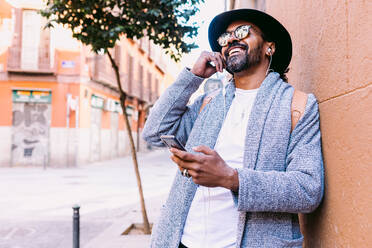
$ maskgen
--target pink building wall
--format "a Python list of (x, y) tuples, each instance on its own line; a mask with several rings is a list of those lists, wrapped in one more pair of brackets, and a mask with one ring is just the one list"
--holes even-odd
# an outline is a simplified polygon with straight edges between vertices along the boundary
[(325, 164), (325, 194), (323, 202), (318, 210), (311, 214), (304, 216), (302, 224), (306, 247), (368, 247), (372, 242), (372, 170), (372, 48), (371, 44), (372, 38), (371, 28), (372, 20), (372, 2), (363, 0), (333, 0), (325, 1), (303, 0), (289, 0), (283, 1), (265, 0), (265, 11), (280, 20), (289, 31), (293, 40), (293, 55), (289, 77), (289, 82), (297, 88), (306, 92), (313, 92), (319, 101), (323, 148)]

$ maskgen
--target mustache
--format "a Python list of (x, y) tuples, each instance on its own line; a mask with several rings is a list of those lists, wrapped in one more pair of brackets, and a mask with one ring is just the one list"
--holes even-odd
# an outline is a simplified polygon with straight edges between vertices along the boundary
[(228, 55), (228, 52), (230, 48), (235, 46), (243, 48), (247, 51), (248, 51), (249, 47), (249, 46), (243, 43), (239, 43), (238, 41), (233, 41), (233, 42), (229, 44), (227, 49), (226, 50), (224, 54), (227, 59)]

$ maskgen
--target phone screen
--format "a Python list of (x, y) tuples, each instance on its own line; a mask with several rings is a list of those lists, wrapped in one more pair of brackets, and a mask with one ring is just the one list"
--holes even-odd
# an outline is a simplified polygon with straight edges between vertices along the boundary
[(174, 135), (163, 135), (159, 137), (163, 142), (164, 143), (170, 148), (176, 148), (180, 150), (186, 151), (186, 150), (182, 144), (178, 141)]

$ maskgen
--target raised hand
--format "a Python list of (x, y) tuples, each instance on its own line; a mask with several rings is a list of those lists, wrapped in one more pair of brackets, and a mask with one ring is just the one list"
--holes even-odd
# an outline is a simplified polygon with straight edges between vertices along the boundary
[[(204, 78), (208, 78), (218, 71), (218, 72), (222, 72), (225, 67), (225, 62), (220, 52), (211, 52), (203, 51), (195, 63), (191, 71), (194, 75)], [(210, 63), (213, 62), (214, 66)]]

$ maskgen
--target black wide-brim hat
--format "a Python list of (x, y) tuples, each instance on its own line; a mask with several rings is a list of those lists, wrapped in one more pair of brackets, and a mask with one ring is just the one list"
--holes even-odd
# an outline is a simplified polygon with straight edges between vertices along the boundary
[(226, 32), (228, 25), (235, 21), (247, 21), (252, 23), (261, 29), (265, 36), (266, 40), (275, 42), (275, 52), (272, 58), (271, 68), (278, 73), (283, 73), (287, 68), (291, 60), (292, 54), (292, 41), (289, 33), (280, 22), (271, 16), (263, 12), (253, 9), (236, 9), (219, 14), (212, 20), (209, 26), (208, 35), (210, 45), (213, 51), (217, 52), (221, 52), (221, 47), (218, 43), (217, 40), (222, 33)]

